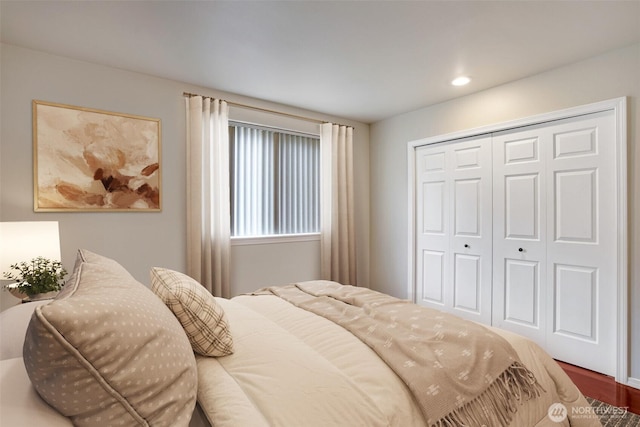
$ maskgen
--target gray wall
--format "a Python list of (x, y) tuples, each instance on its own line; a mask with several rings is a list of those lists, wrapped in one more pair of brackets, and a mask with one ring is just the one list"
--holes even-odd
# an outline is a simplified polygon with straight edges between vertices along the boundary
[(371, 126), (371, 276), (372, 288), (401, 297), (407, 297), (408, 281), (407, 259), (408, 255), (408, 210), (407, 142), (419, 139), (506, 121), (628, 95), (628, 157), (630, 286), (631, 344), (632, 376), (640, 379), (640, 172), (637, 167), (640, 163), (640, 146), (638, 141), (640, 82), (640, 45), (636, 44), (588, 60), (477, 93), (380, 121)]
[[(369, 228), (369, 126), (358, 122), (243, 97), (183, 83), (74, 60), (0, 43), (0, 89), (1, 93), (0, 114), (0, 221), (53, 220), (60, 222), (62, 260), (67, 269), (72, 269), (77, 248), (85, 248), (116, 259), (142, 283), (148, 283), (149, 267), (158, 266), (184, 271), (186, 264), (186, 220), (185, 113), (183, 91), (193, 92), (256, 106), (354, 126), (354, 137), (357, 233), (359, 283), (368, 285)], [(160, 213), (123, 212), (101, 213), (37, 213), (33, 212), (32, 120), (31, 103), (33, 99), (162, 119), (162, 181), (163, 205)], [(319, 246), (304, 242), (287, 244), (232, 247), (233, 273), (231, 287), (233, 294), (249, 291), (266, 284), (276, 284), (283, 280), (302, 280), (317, 277), (319, 270)], [(0, 292), (0, 299), (10, 298), (18, 302), (6, 292)], [(278, 258), (281, 262), (264, 262)], [(293, 264), (296, 268), (285, 270)]]

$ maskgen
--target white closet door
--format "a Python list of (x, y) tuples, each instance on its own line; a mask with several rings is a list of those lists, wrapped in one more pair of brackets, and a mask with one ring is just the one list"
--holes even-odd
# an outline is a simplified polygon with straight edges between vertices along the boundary
[(433, 146), (420, 147), (416, 151), (416, 228), (417, 232), (416, 241), (416, 301), (421, 304), (435, 308), (442, 309), (447, 305), (451, 306), (450, 296), (446, 286), (450, 279), (449, 269), (450, 213), (450, 191), (451, 181), (447, 176), (450, 160), (450, 150), (448, 144), (438, 144)]
[(487, 135), (443, 144), (418, 148), (416, 152), (417, 225), (416, 254), (417, 301), (421, 304), (449, 311), (468, 319), (489, 323), (491, 319), (491, 256), (492, 250), (491, 191), (491, 139)]
[(612, 111), (563, 120), (551, 128), (552, 140), (548, 150), (547, 189), (549, 204), (547, 210), (547, 280), (549, 287), (546, 304), (549, 327), (546, 348), (555, 358), (613, 376), (616, 372), (616, 321), (617, 287), (616, 279), (617, 255), (616, 237), (617, 228), (615, 119)]
[(493, 203), (494, 235), (493, 272), (493, 325), (516, 332), (544, 345), (546, 330), (546, 318), (544, 308), (546, 301), (546, 197), (545, 150), (550, 142), (550, 132), (543, 126), (534, 126), (525, 130), (501, 132), (493, 135), (493, 163), (494, 185)]
[(613, 112), (604, 112), (494, 134), (494, 293), (493, 324), (533, 338), (555, 358), (611, 375), (615, 375), (616, 338), (615, 334), (617, 282), (611, 279), (616, 277), (616, 222), (615, 125)]

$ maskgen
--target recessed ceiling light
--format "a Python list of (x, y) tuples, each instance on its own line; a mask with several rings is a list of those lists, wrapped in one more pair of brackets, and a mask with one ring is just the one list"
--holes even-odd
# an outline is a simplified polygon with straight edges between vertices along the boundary
[(471, 80), (469, 77), (465, 76), (462, 76), (458, 77), (451, 82), (452, 85), (457, 86), (463, 86), (469, 83)]

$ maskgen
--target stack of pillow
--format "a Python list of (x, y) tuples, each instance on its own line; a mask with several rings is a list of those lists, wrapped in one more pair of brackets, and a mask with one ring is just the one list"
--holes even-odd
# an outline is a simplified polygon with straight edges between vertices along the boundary
[(151, 273), (151, 290), (137, 281), (117, 261), (80, 249), (72, 275), (61, 293), (51, 303), (36, 307), (28, 328), (23, 349), (24, 362), (33, 385), (42, 398), (77, 425), (106, 425), (111, 424), (165, 426), (186, 426), (191, 418), (196, 401), (197, 383), (195, 352), (204, 356), (223, 356), (233, 353), (233, 342), (224, 313), (211, 294), (196, 281), (183, 274), (166, 269), (154, 268)]

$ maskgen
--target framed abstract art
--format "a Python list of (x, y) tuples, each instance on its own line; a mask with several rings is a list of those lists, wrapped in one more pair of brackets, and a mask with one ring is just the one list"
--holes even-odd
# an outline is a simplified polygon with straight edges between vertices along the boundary
[(161, 126), (160, 119), (151, 118), (34, 100), (32, 104), (33, 112), (34, 184), (34, 211), (161, 211)]

